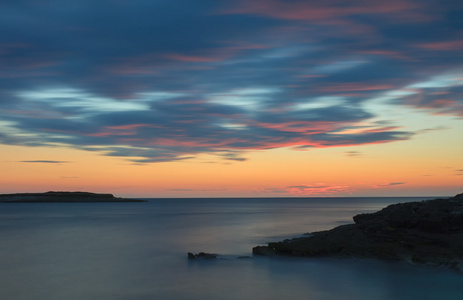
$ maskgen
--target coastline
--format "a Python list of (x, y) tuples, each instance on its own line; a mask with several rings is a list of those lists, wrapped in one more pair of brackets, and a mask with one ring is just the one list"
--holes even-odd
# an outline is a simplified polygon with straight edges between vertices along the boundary
[(341, 225), (329, 230), (314, 232), (307, 236), (269, 243), (265, 246), (257, 246), (252, 249), (253, 255), (269, 256), (320, 257), (355, 258), (373, 258), (382, 260), (403, 261), (413, 264), (437, 265), (454, 269), (463, 273), (463, 193), (453, 197), (395, 204), (390, 205), (376, 212), (360, 214), (353, 217), (354, 224)]
[(147, 202), (147, 200), (138, 199), (122, 198), (116, 197), (111, 194), (104, 194), (85, 192), (72, 192), (52, 191), (42, 193), (27, 193), (5, 194), (0, 194), (0, 203), (77, 203), (108, 202)]

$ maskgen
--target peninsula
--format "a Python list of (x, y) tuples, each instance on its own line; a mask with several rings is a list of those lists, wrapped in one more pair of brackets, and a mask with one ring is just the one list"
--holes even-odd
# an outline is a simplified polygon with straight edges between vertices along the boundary
[(443, 266), (463, 271), (463, 193), (450, 198), (394, 204), (374, 213), (360, 214), (353, 217), (354, 224), (342, 225), (330, 230), (311, 233), (303, 237), (270, 243), (266, 246), (258, 246), (253, 248), (253, 254), (271, 256), (329, 257), (374, 258), (386, 260), (404, 261), (414, 264), (423, 264)]
[(5, 194), (0, 194), (0, 203), (33, 203), (56, 202), (61, 202), (65, 203), (70, 202), (147, 202), (146, 200), (134, 199), (121, 198), (115, 197), (111, 194), (103, 194), (84, 192), (75, 192), (49, 191), (51, 192), (39, 193), (27, 193)]

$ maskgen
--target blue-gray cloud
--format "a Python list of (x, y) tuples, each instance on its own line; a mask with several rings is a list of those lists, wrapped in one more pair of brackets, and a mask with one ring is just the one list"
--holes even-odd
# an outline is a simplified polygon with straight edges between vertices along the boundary
[(375, 188), (383, 187), (387, 187), (399, 185), (408, 184), (405, 182), (391, 182), (393, 183), (380, 184), (374, 187), (377, 187)]
[(201, 153), (215, 154), (227, 160), (244, 161), (246, 151), (284, 147), (302, 149), (390, 142), (412, 138), (415, 134), (395, 123), (384, 128), (377, 119), (381, 113), (368, 107), (370, 102), (381, 97), (399, 109), (404, 106), (441, 114), (463, 116), (462, 76), (463, 25), (461, 19), (463, 7), (460, 1), (427, 1), (396, 0), (374, 5), (361, 1), (346, 2), (334, 0), (323, 2), (293, 0), (251, 1), (184, 0), (162, 1), (59, 1), (55, 0), (33, 1), (3, 1), (0, 5), (0, 143), (33, 146), (67, 146), (119, 157), (138, 163), (191, 159)]

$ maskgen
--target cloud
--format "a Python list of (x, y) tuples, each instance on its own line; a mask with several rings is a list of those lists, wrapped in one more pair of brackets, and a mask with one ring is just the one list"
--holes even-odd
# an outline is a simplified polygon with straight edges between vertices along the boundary
[(421, 47), (427, 49), (441, 51), (446, 51), (463, 50), (463, 40), (460, 40), (456, 41), (450, 41), (438, 42), (426, 43), (417, 45), (417, 47)]
[(46, 160), (28, 160), (26, 161), (21, 161), (19, 162), (26, 163), (37, 163), (54, 164), (60, 164), (71, 163), (68, 161), (62, 161)]
[(285, 188), (291, 195), (314, 196), (320, 196), (318, 195), (324, 196), (340, 194), (348, 194), (352, 191), (352, 187), (341, 185), (337, 186), (317, 185), (313, 186), (305, 185), (300, 186), (290, 186)]
[(278, 194), (290, 196), (330, 196), (338, 194), (349, 194), (354, 190), (348, 186), (334, 186), (322, 184), (317, 184), (315, 185), (302, 185), (290, 186), (283, 188), (265, 188), (260, 190), (261, 193), (268, 194), (266, 193), (274, 194)]
[(394, 186), (408, 184), (405, 182), (392, 182), (390, 183), (380, 184), (372, 186), (374, 188), (378, 188), (389, 187)]
[(337, 84), (329, 86), (320, 87), (320, 91), (327, 92), (343, 92), (362, 91), (386, 90), (393, 88), (393, 86), (389, 85), (366, 85), (362, 83), (350, 83), (346, 84)]
[(224, 157), (224, 159), (234, 161), (246, 161), (247, 159), (243, 157), (240, 157), (239, 154), (233, 153), (226, 153), (221, 156)]
[(406, 182), (395, 182), (387, 184), (387, 186), (391, 186), (398, 185), (406, 184)]
[(257, 14), (281, 19), (310, 21), (333, 20), (352, 15), (400, 15), (393, 18), (408, 16), (407, 12), (411, 12), (422, 6), (415, 2), (402, 0), (397, 0), (380, 3), (373, 3), (361, 1), (350, 1), (348, 3), (336, 0), (332, 0), (321, 2), (296, 1), (265, 0), (250, 1), (235, 1), (239, 4), (229, 9), (226, 13), (249, 14)]
[(351, 157), (360, 157), (364, 156), (362, 152), (358, 151), (349, 151), (345, 152), (345, 155)]
[[(18, 134), (12, 133), (3, 137), (3, 141), (11, 143), (13, 137), (31, 135), (31, 137), (17, 142), (24, 145), (67, 145), (81, 149), (100, 152), (110, 156), (120, 156), (137, 163), (159, 162), (189, 159), (200, 153), (211, 153), (232, 161), (246, 161), (243, 153), (250, 150), (269, 149), (281, 147), (325, 147), (355, 145), (386, 142), (410, 138), (412, 133), (373, 126), (354, 133), (339, 132), (340, 128), (347, 127), (372, 116), (361, 108), (341, 105), (318, 108), (299, 108), (283, 111), (275, 111), (269, 110), (280, 93), (271, 89), (232, 91), (224, 95), (231, 95), (221, 103), (214, 94), (208, 99), (191, 102), (194, 97), (182, 98), (166, 95), (162, 98), (157, 97), (153, 100), (141, 98), (135, 106), (130, 103), (121, 103), (121, 110), (114, 104), (108, 109), (105, 105), (110, 105), (107, 99), (100, 100), (95, 96), (96, 103), (92, 106), (89, 101), (77, 101), (75, 96), (83, 93), (78, 91), (44, 91), (34, 94), (33, 98), (25, 96), (25, 101), (41, 104), (36, 107), (36, 119), (28, 113), (19, 113), (6, 117), (14, 125)], [(253, 99), (265, 96), (266, 103), (258, 102), (261, 108), (238, 106), (228, 102), (236, 97)], [(44, 100), (45, 95), (59, 95), (58, 102)]]
[(0, 62), (2, 66), (0, 73), (0, 143), (12, 145), (66, 147), (98, 152), (103, 155), (117, 156), (138, 164), (192, 159), (202, 153), (213, 154), (228, 161), (241, 162), (246, 160), (246, 152), (276, 148), (309, 149), (320, 147), (340, 147), (391, 142), (412, 139), (418, 131), (405, 128), (398, 120), (388, 128), (371, 121), (384, 117), (380, 110), (371, 109), (373, 100), (387, 95), (390, 108), (406, 107), (429, 113), (463, 116), (462, 92), (461, 29), (458, 25), (461, 8), (456, 2), (397, 0), (381, 3), (331, 0), (323, 2), (294, 0), (218, 1), (201, 0), (145, 1), (138, 3), (115, 1), (108, 10), (107, 4), (83, 0), (70, 6), (66, 1), (46, 0), (41, 2), (23, 1), (0, 4)]
[(437, 76), (426, 81), (412, 85), (407, 89), (409, 90), (408, 94), (395, 100), (395, 103), (400, 103), (406, 105), (415, 107), (421, 110), (428, 110), (437, 115), (452, 115), (463, 116), (463, 80), (459, 79), (459, 74), (449, 74), (441, 76)]
[(216, 192), (225, 191), (228, 189), (189, 189), (178, 188), (174, 189), (169, 189), (166, 191), (181, 192)]

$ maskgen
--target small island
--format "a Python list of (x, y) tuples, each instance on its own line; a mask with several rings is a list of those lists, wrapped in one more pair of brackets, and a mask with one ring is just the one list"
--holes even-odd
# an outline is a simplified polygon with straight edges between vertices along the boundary
[(85, 192), (73, 192), (53, 191), (42, 193), (27, 193), (5, 194), (0, 194), (0, 203), (37, 203), (54, 202), (58, 203), (89, 202), (147, 202), (146, 200), (136, 199), (132, 199), (115, 197), (111, 194), (104, 194)]
[(353, 217), (354, 224), (342, 225), (330, 230), (311, 233), (303, 237), (270, 243), (266, 246), (258, 246), (253, 248), (253, 255), (276, 256), (359, 258), (373, 258), (386, 260), (405, 261), (414, 264), (423, 264), (449, 267), (463, 272), (463, 193), (450, 198), (427, 200), (423, 201), (394, 204), (374, 213), (360, 214)]

